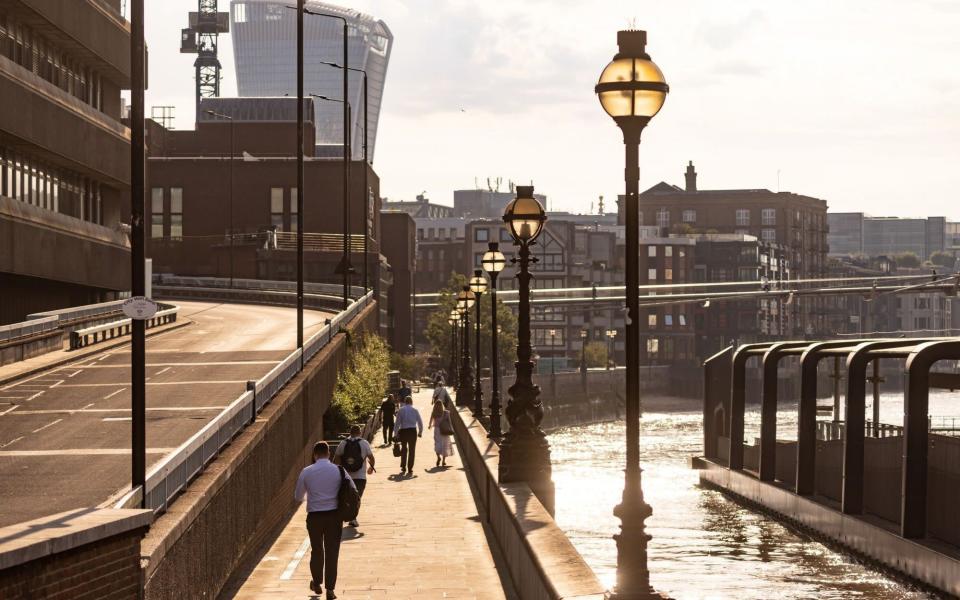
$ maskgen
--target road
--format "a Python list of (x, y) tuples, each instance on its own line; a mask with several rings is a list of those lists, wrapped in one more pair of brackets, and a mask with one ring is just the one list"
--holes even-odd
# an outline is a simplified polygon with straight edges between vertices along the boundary
[[(130, 483), (130, 359), (129, 344), (0, 387), (0, 527), (75, 508), (96, 506)], [(195, 323), (150, 337), (146, 347), (147, 458), (148, 468), (180, 445), (245, 390), (247, 380), (260, 378), (295, 348), (296, 312), (291, 308), (204, 302), (179, 302), (181, 314)], [(321, 328), (328, 313), (307, 310), (304, 317), (305, 339)]]

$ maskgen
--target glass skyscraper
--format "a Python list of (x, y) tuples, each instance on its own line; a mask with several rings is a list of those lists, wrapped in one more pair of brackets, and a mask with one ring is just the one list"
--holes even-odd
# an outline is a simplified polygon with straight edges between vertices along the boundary
[[(295, 96), (296, 92), (296, 11), (292, 9), (297, 3), (292, 0), (233, 0), (231, 4), (231, 34), (233, 43), (239, 97)], [(306, 7), (310, 12), (331, 14), (346, 17), (349, 27), (348, 51), (349, 67), (365, 70), (368, 76), (369, 157), (373, 160), (376, 141), (376, 134), (387, 69), (394, 37), (384, 22), (356, 11), (313, 0), (307, 0)], [(338, 100), (342, 98), (342, 70), (320, 63), (325, 62), (343, 63), (343, 23), (340, 19), (307, 14), (304, 21), (304, 93), (321, 95)], [(342, 103), (315, 99), (317, 156), (340, 157), (343, 137)], [(349, 78), (348, 97), (351, 107), (352, 155), (355, 160), (361, 159), (364, 130), (363, 109), (363, 74), (351, 71)]]

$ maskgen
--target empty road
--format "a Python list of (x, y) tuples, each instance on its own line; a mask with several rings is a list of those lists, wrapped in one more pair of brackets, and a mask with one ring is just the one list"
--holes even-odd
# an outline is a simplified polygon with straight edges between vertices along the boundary
[[(98, 505), (129, 484), (131, 423), (130, 364), (129, 344), (1, 386), (0, 389), (0, 527), (75, 508)], [(148, 338), (146, 352), (146, 428), (148, 469), (190, 437), (245, 390), (247, 380), (260, 378), (295, 348), (296, 311), (292, 308), (206, 302), (176, 302), (181, 308), (180, 315), (195, 323)], [(305, 311), (305, 339), (320, 329), (329, 313)]]

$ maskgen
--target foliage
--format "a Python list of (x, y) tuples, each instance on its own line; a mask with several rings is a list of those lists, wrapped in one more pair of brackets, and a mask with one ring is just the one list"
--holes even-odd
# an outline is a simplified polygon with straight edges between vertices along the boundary
[(919, 268), (921, 265), (921, 261), (917, 254), (910, 252), (905, 252), (896, 255), (894, 258), (897, 266), (903, 268)]
[(386, 392), (387, 379), (390, 363), (389, 353), (385, 342), (378, 334), (366, 333), (354, 339), (349, 348), (347, 358), (339, 371), (331, 406), (324, 418), (325, 431), (333, 433), (347, 431), (350, 425), (360, 423), (377, 410)]
[(608, 350), (607, 346), (604, 342), (594, 341), (587, 344), (584, 351), (586, 364), (588, 368), (593, 368), (606, 367)]
[(951, 253), (943, 251), (935, 251), (930, 257), (930, 261), (935, 265), (947, 268), (953, 268), (955, 264), (956, 260), (954, 256)]
[(681, 222), (679, 223), (675, 223), (671, 228), (671, 233), (681, 235), (692, 235), (698, 233), (697, 229), (688, 223)]
[(427, 356), (424, 354), (403, 354), (395, 352), (390, 352), (390, 360), (391, 370), (399, 370), (401, 378), (416, 381), (427, 374)]
[[(431, 345), (431, 352), (440, 357), (440, 367), (449, 370), (453, 353), (451, 325), (447, 321), (456, 304), (456, 295), (469, 280), (463, 274), (453, 273), (446, 287), (440, 293), (438, 307), (428, 318), (425, 334)], [(497, 304), (498, 346), (500, 366), (501, 370), (509, 370), (516, 358), (517, 333), (517, 321), (512, 311), (498, 298)], [(481, 296), (480, 364), (485, 368), (490, 367), (491, 345), (491, 304), (492, 294), (486, 293)], [(476, 346), (476, 306), (470, 308), (470, 348), (471, 360), (475, 360)]]

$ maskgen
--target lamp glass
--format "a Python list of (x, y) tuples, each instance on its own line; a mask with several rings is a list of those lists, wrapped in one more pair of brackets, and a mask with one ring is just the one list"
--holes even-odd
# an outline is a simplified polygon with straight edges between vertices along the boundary
[[(666, 91), (635, 89), (601, 91), (598, 95), (603, 109), (612, 117), (653, 117), (663, 106), (666, 95)], [(649, 59), (624, 57), (616, 59), (609, 63), (600, 76), (599, 83), (648, 83), (665, 84), (665, 79), (658, 66)]]
[(536, 199), (531, 197), (518, 197), (511, 201), (505, 209), (504, 218), (516, 242), (529, 242), (535, 239), (541, 232), (546, 217), (544, 209)]
[(485, 271), (489, 273), (500, 273), (505, 267), (505, 257), (500, 251), (487, 251), (482, 258), (481, 263)]
[(488, 287), (487, 279), (482, 275), (476, 275), (470, 279), (470, 290), (475, 294), (482, 294), (486, 292)]

